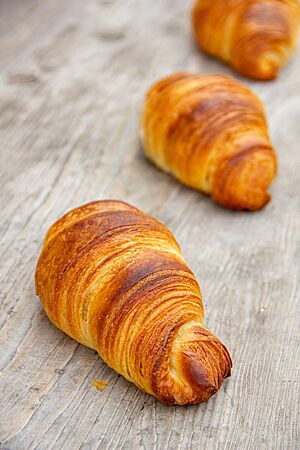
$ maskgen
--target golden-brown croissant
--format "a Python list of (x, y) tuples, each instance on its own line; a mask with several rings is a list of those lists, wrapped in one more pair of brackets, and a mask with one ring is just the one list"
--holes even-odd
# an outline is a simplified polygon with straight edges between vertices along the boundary
[(240, 210), (256, 210), (262, 208), (270, 198), (267, 190), (276, 173), (276, 156), (270, 141), (262, 102), (246, 87), (230, 77), (219, 75), (194, 75), (186, 73), (177, 73), (163, 79), (152, 86), (146, 97), (142, 116), (141, 133), (146, 155), (163, 170), (174, 175), (177, 179), (189, 186), (211, 195), (218, 203), (230, 208)]
[(300, 6), (298, 0), (196, 0), (192, 13), (192, 21), (196, 40), (201, 49), (210, 54), (221, 59), (232, 66), (235, 70), (241, 74), (255, 79), (268, 80), (276, 77), (280, 68), (284, 65), (296, 46), (297, 36), (300, 20)]
[(199, 285), (183, 259), (178, 244), (170, 231), (163, 225), (141, 211), (123, 202), (110, 200), (92, 202), (69, 212), (54, 224), (47, 233), (36, 270), (36, 290), (49, 318), (56, 326), (81, 343), (96, 350), (109, 366), (142, 389), (166, 403), (195, 404), (205, 401), (216, 392), (225, 377), (229, 376), (231, 371), (231, 360), (226, 348), (203, 324), (203, 307)]

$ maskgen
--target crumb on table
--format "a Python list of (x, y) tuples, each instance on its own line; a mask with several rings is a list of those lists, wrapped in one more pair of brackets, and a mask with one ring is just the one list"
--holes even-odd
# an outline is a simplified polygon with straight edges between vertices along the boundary
[(108, 381), (94, 380), (92, 384), (93, 386), (101, 392), (104, 390), (108, 383)]

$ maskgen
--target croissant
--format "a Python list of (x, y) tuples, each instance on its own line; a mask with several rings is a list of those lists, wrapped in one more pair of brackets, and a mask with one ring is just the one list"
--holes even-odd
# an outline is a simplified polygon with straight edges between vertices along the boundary
[(69, 212), (51, 226), (45, 238), (42, 251), (38, 261), (35, 276), (37, 293), (49, 318), (55, 325), (77, 341), (96, 350), (108, 365), (144, 391), (155, 396), (162, 402), (173, 404), (197, 404), (206, 400), (218, 390), (224, 378), (231, 374), (231, 360), (227, 349), (203, 324), (203, 307), (199, 285), (190, 269), (186, 265), (174, 236), (164, 225), (136, 208), (120, 201), (94, 201)]
[(200, 48), (209, 54), (219, 58), (228, 63), (240, 74), (259, 80), (267, 80), (276, 78), (279, 70), (286, 62), (296, 46), (298, 29), (300, 22), (300, 6), (298, 0), (196, 0), (192, 12), (192, 22), (196, 40)]
[(146, 155), (159, 167), (166, 172), (173, 174), (177, 179), (186, 185), (211, 195), (213, 199), (226, 207), (238, 210), (256, 210), (262, 208), (271, 198), (267, 191), (276, 173), (276, 156), (269, 138), (263, 105), (253, 92), (237, 81), (229, 77), (220, 75), (194, 75), (186, 73), (177, 73), (163, 79), (152, 86), (146, 97), (142, 115), (141, 133)]

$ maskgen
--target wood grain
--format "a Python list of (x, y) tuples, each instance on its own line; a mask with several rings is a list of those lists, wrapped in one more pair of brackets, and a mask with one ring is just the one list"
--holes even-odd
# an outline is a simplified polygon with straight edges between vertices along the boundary
[[(0, 5), (0, 61), (1, 217), (0, 412), (1, 449), (295, 449), (300, 447), (299, 416), (300, 385), (299, 360), (299, 267), (300, 216), (299, 193), (300, 52), (294, 57), (276, 82), (262, 83), (244, 81), (266, 102), (272, 138), (279, 157), (279, 174), (272, 190), (273, 201), (262, 212), (251, 214), (230, 212), (216, 205), (208, 198), (183, 186), (148, 163), (143, 156), (139, 141), (139, 114), (146, 89), (156, 79), (177, 70), (231, 74), (230, 69), (200, 53), (192, 41), (189, 19), (189, 3), (184, 0), (152, 2), (148, 0), (93, 0), (65, 2), (58, 0), (1, 0)], [(233, 375), (209, 402), (196, 407), (165, 406), (137, 389), (107, 367), (94, 352), (71, 340), (49, 323), (34, 293), (33, 274), (43, 237), (49, 225), (67, 210), (88, 201), (103, 198), (123, 199), (150, 213), (170, 227), (180, 244), (187, 261), (200, 281), (206, 312), (206, 323), (228, 346), (234, 361)], [(91, 385), (94, 379), (110, 381), (102, 394)]]

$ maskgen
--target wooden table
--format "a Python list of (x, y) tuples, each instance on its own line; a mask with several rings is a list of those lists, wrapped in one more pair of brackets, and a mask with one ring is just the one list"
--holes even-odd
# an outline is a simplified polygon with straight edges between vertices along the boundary
[[(297, 290), (297, 240), (299, 233), (300, 52), (295, 56), (276, 82), (260, 83), (242, 80), (254, 89), (266, 103), (272, 139), (279, 155), (279, 174), (272, 188), (273, 201), (259, 213), (234, 213), (215, 204), (206, 196), (186, 188), (158, 170), (144, 158), (139, 139), (139, 114), (145, 91), (154, 80), (173, 71), (186, 70), (232, 74), (230, 69), (200, 53), (192, 41), (189, 18), (190, 1), (182, 0), (71, 0), (1, 0), (0, 5), (0, 27), (1, 233), (0, 432), (2, 449), (232, 449), (300, 449), (299, 432), (299, 298)], [(188, 263), (200, 280), (206, 312), (206, 324), (228, 345), (235, 363), (232, 376), (209, 402), (195, 407), (166, 406), (140, 391), (106, 366), (95, 352), (76, 343), (49, 323), (34, 292), (34, 268), (48, 226), (68, 209), (89, 201), (104, 198), (124, 199), (157, 217), (175, 233)], [(101, 394), (92, 386), (93, 379), (108, 380), (109, 384)]]

